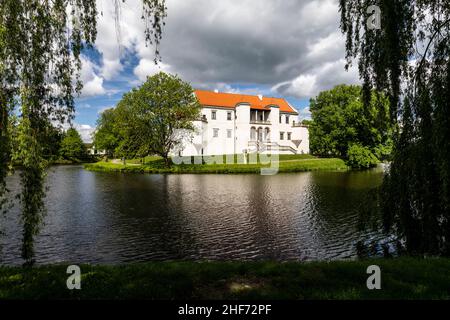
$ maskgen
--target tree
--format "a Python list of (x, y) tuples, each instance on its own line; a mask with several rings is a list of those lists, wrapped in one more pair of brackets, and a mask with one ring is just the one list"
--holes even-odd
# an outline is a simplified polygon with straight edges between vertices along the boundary
[(64, 135), (64, 137), (61, 143), (60, 154), (61, 158), (72, 160), (76, 160), (85, 159), (87, 155), (86, 149), (81, 137), (77, 130), (73, 128), (69, 128)]
[(52, 124), (48, 124), (46, 132), (46, 136), (45, 143), (43, 147), (43, 158), (50, 162), (58, 159), (60, 155), (60, 150), (62, 141), (64, 137), (64, 133), (62, 129), (54, 126)]
[[(424, 0), (420, 1), (386, 0), (340, 0), (341, 28), (346, 35), (347, 67), (357, 58), (360, 75), (364, 82), (363, 91), (365, 106), (369, 105), (370, 92), (374, 88), (385, 93), (389, 98), (391, 107), (390, 114), (391, 120), (398, 123), (394, 135), (393, 159), (389, 170), (385, 177), (381, 192), (381, 201), (384, 229), (388, 233), (396, 236), (398, 245), (409, 254), (426, 255), (450, 255), (450, 68), (450, 7), (447, 1)], [(379, 6), (381, 13), (381, 28), (377, 29), (367, 22), (371, 13), (366, 10), (373, 5)]]
[[(352, 161), (348, 162), (354, 167), (366, 167), (374, 165), (374, 159), (384, 159), (389, 153), (389, 143), (392, 132), (392, 127), (389, 117), (389, 103), (384, 95), (372, 92), (370, 106), (364, 107), (362, 98), (361, 87), (357, 86), (340, 85), (328, 91), (324, 91), (310, 101), (310, 109), (313, 121), (309, 124), (310, 141), (312, 153), (323, 156), (334, 156), (349, 159), (349, 148), (353, 145)], [(365, 152), (359, 152), (363, 148)], [(354, 153), (358, 152), (357, 158)]]
[(114, 109), (108, 109), (103, 111), (97, 121), (96, 130), (94, 136), (94, 145), (97, 150), (105, 150), (107, 156), (113, 158), (116, 150), (119, 146), (120, 137), (119, 136), (118, 125), (116, 122), (116, 113)]
[[(9, 170), (9, 165), (11, 156), (10, 152), (11, 148), (10, 143), (10, 137), (8, 128), (9, 122), (10, 112), (10, 108), (7, 103), (8, 100), (3, 83), (0, 82), (0, 214), (3, 210), (2, 209), (6, 202), (5, 195), (7, 191), (6, 184), (5, 180)], [(0, 48), (3, 48), (5, 40), (4, 39), (6, 35), (6, 30), (0, 22)], [(0, 77), (4, 72), (5, 66), (0, 54)]]
[(354, 168), (363, 169), (367, 169), (376, 166), (379, 160), (368, 147), (365, 147), (358, 143), (354, 143), (349, 145), (347, 152), (347, 163), (350, 167)]
[(161, 72), (149, 78), (142, 86), (127, 93), (119, 103), (116, 109), (119, 131), (121, 138), (119, 149), (124, 155), (131, 157), (153, 155), (160, 155), (164, 160), (166, 166), (170, 166), (169, 155), (182, 141), (189, 133), (194, 131), (193, 121), (199, 120), (201, 107), (190, 84), (183, 81), (178, 77)]
[[(79, 71), (81, 67), (80, 55), (86, 47), (90, 47), (95, 43), (97, 11), (95, 0), (1, 0), (0, 5), (0, 167), (0, 200), (4, 197), (6, 189), (5, 180), (12, 159), (9, 128), (9, 118), (14, 107), (19, 109), (21, 117), (19, 129), (18, 147), (15, 157), (24, 165), (21, 174), (22, 193), (20, 197), (24, 227), (22, 254), (27, 264), (33, 264), (33, 238), (39, 229), (38, 225), (42, 218), (43, 212), (44, 180), (47, 162), (43, 154), (48, 123), (71, 121), (74, 113), (74, 95), (81, 90), (82, 84), (79, 80)], [(143, 17), (146, 27), (145, 35), (148, 42), (156, 44), (156, 57), (159, 57), (157, 48), (161, 37), (163, 21), (166, 15), (165, 0), (143, 0)], [(114, 0), (118, 13), (121, 1)]]
[(301, 124), (307, 126), (308, 126), (312, 124), (312, 120), (305, 119), (301, 121)]

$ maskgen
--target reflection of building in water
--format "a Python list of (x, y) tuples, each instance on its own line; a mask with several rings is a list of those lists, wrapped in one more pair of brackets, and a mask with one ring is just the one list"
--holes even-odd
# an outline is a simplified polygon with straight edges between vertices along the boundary
[(184, 142), (180, 152), (184, 156), (207, 155), (238, 154), (247, 153), (298, 154), (309, 153), (309, 134), (307, 126), (301, 124), (298, 120), (298, 113), (285, 99), (237, 94), (223, 93), (198, 90), (194, 91), (202, 106), (202, 118), (195, 122), (196, 133)]

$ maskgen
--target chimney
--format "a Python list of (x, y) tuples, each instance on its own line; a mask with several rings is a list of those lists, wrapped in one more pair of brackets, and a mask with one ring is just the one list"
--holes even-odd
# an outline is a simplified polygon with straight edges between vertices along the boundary
[(258, 97), (262, 102), (263, 99), (263, 95), (259, 94)]

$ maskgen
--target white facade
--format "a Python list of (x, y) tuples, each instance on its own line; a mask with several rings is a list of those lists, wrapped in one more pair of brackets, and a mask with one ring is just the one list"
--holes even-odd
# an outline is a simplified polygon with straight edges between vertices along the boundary
[[(231, 107), (229, 100), (221, 106), (220, 97), (228, 94), (217, 94), (217, 98), (213, 102), (217, 105), (204, 105), (201, 96), (199, 100), (202, 105), (202, 119), (195, 122), (196, 132), (185, 140), (177, 153), (182, 156), (219, 155), (251, 153), (296, 154), (309, 154), (309, 133), (307, 127), (299, 123), (297, 111), (289, 105), (288, 112), (280, 111), (280, 107), (274, 104), (264, 106), (264, 103), (256, 104), (245, 100), (256, 101), (248, 96), (237, 95), (244, 100)], [(283, 108), (287, 109), (287, 102), (281, 99), (277, 99), (284, 102)], [(264, 102), (263, 98), (257, 97), (259, 101)]]

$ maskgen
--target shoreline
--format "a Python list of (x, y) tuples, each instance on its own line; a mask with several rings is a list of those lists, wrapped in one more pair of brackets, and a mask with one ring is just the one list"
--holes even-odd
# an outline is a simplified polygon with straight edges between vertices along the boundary
[[(270, 169), (271, 165), (264, 165), (259, 163), (241, 164), (186, 164), (174, 165), (166, 168), (160, 160), (154, 160), (143, 164), (130, 162), (126, 164), (122, 164), (111, 162), (99, 162), (92, 164), (85, 164), (84, 167), (86, 170), (99, 172), (109, 172), (155, 174), (260, 174), (262, 169)], [(335, 158), (325, 158), (303, 157), (298, 159), (287, 158), (286, 160), (280, 160), (272, 163), (272, 168), (276, 169), (278, 173), (287, 173), (317, 171), (346, 171), (350, 170), (343, 160)]]

